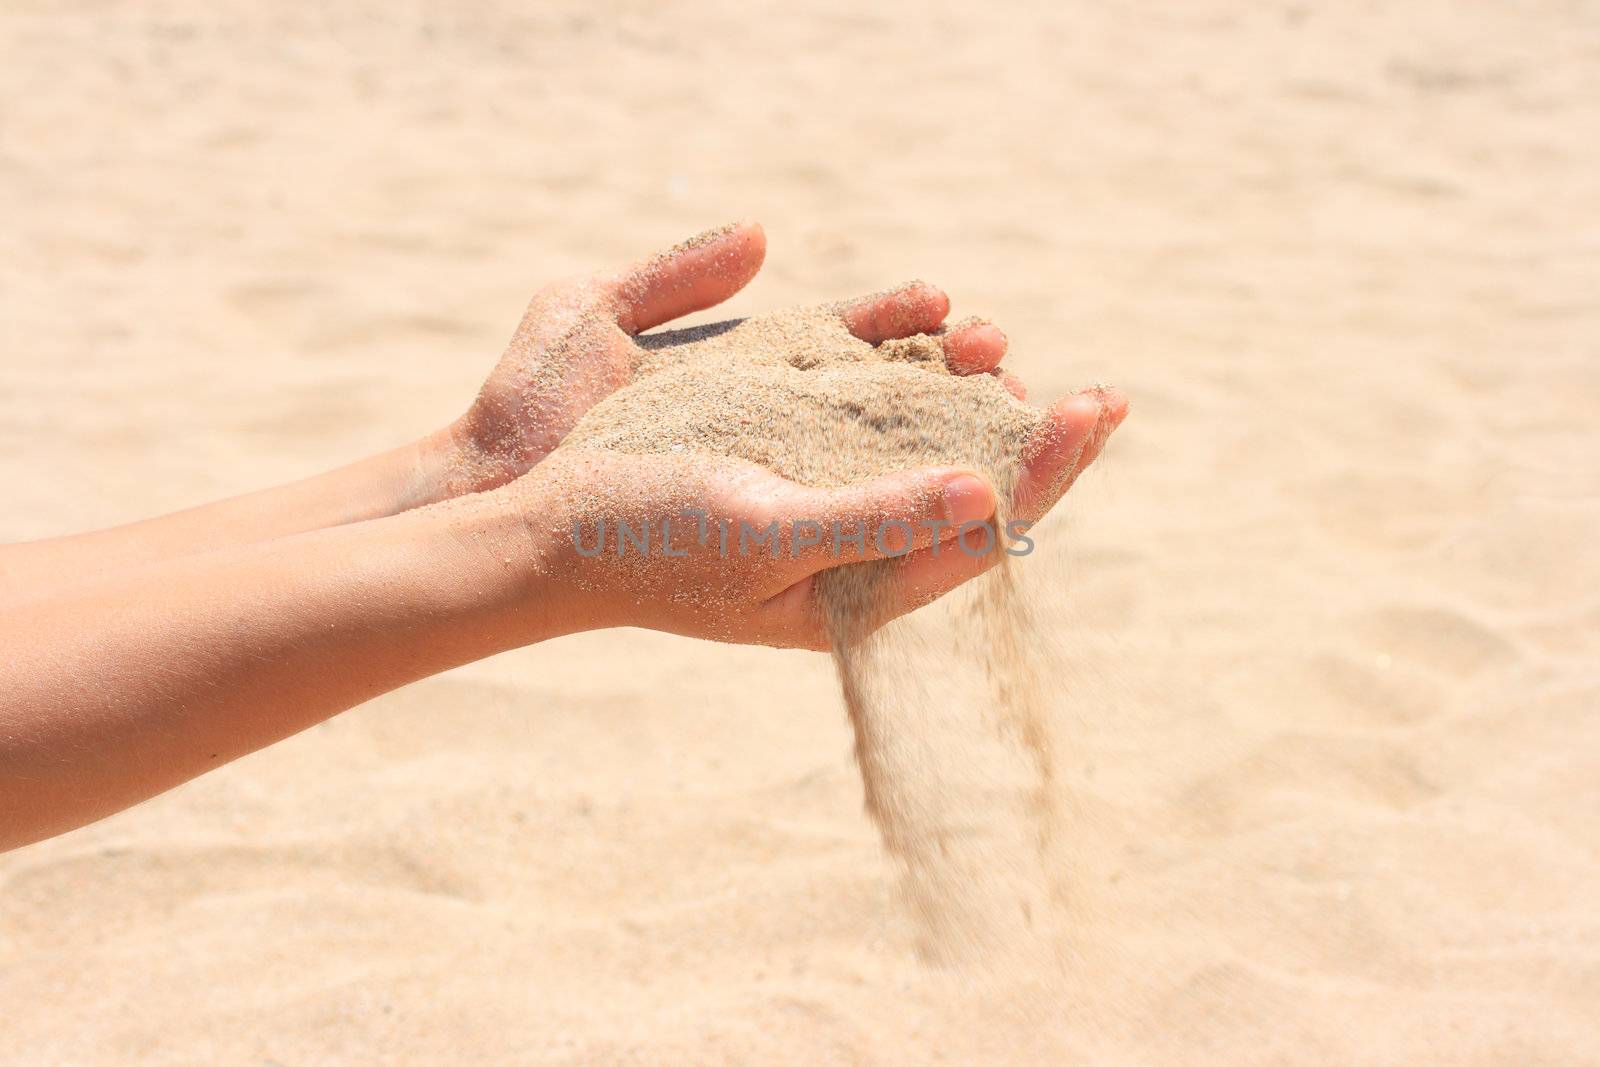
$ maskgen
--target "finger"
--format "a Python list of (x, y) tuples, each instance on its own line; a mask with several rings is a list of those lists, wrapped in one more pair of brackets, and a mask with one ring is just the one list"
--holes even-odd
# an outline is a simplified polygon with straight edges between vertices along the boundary
[(867, 560), (904, 556), (941, 538), (954, 537), (963, 524), (987, 521), (995, 512), (996, 500), (991, 486), (979, 476), (961, 469), (928, 468), (886, 476), (860, 486), (834, 490), (812, 490), (800, 505), (807, 513), (806, 525), (793, 523), (790, 553), (805, 573)]
[(838, 309), (849, 331), (859, 339), (875, 344), (891, 339), (936, 331), (949, 312), (949, 300), (942, 290), (925, 282), (913, 281), (890, 291), (846, 302)]
[[(985, 524), (969, 528), (965, 533), (920, 548), (896, 561), (884, 597), (873, 604), (870, 617), (848, 620), (848, 632), (840, 636), (856, 641), (896, 618), (920, 608), (991, 569), (999, 560), (1004, 547), (996, 544), (993, 528)], [(824, 650), (832, 643), (816, 601), (816, 578), (812, 575), (768, 602), (794, 644)]]
[[(1000, 560), (1004, 546), (996, 542), (994, 529), (988, 522), (973, 520), (978, 523), (961, 533), (921, 546), (896, 560), (885, 597), (872, 605), (870, 617), (848, 620), (845, 641), (858, 640), (896, 618), (925, 605), (992, 568)], [(775, 635), (773, 643), (822, 651), (830, 649), (833, 640), (817, 597), (817, 573), (801, 578), (764, 603), (758, 610), (763, 626)]]
[(1116, 389), (1098, 388), (1064, 398), (1050, 408), (1023, 448), (1023, 472), (1013, 493), (1014, 509), (1018, 516), (1030, 520), (1038, 520), (1063, 495), (1083, 469), (1098, 456), (1107, 438), (1127, 414), (1127, 398)]
[(1124, 420), (1128, 412), (1129, 402), (1127, 396), (1119, 390), (1111, 387), (1094, 387), (1102, 405), (1102, 416), (1095, 431), (1080, 457), (1077, 467), (1078, 473), (1085, 469), (1098, 458), (1111, 434)]
[(1022, 380), (1015, 375), (1001, 368), (996, 368), (988, 373), (997, 378), (1001, 383), (1016, 399), (1024, 402), (1027, 398), (1027, 389)]
[(740, 222), (704, 232), (625, 270), (615, 279), (618, 326), (631, 335), (693, 312), (714, 306), (732, 297), (756, 275), (764, 259), (766, 242), (763, 229), (755, 222)]
[(991, 372), (998, 366), (1007, 348), (1006, 336), (997, 326), (979, 319), (969, 319), (948, 328), (942, 339), (946, 364), (953, 373), (960, 375)]

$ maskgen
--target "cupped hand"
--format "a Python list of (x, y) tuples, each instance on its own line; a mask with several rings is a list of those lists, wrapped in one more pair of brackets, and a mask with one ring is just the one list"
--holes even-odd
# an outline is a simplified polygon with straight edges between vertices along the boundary
[[(453, 496), (497, 487), (523, 474), (550, 454), (588, 409), (632, 379), (644, 356), (635, 336), (674, 319), (722, 303), (743, 288), (758, 272), (765, 255), (765, 234), (759, 225), (747, 221), (704, 233), (624, 269), (558, 282), (536, 293), (504, 353), (466, 414), (433, 441), (439, 457), (426, 465), (439, 471), (440, 496)], [(832, 304), (856, 337), (872, 343), (939, 330), (949, 310), (949, 299), (935, 286), (915, 281), (888, 292)], [(977, 323), (949, 331), (943, 338), (947, 364), (955, 373), (993, 373), (1005, 349), (1005, 337), (992, 325)]]
[[(553, 586), (562, 628), (573, 631), (613, 626), (636, 626), (722, 641), (826, 650), (830, 643), (817, 602), (816, 575), (831, 567), (885, 558), (895, 570), (889, 599), (869, 630), (934, 599), (995, 565), (1005, 548), (999, 537), (971, 527), (965, 548), (954, 543), (963, 523), (993, 522), (997, 503), (989, 485), (972, 472), (945, 468), (915, 469), (843, 489), (808, 488), (744, 461), (692, 454), (659, 456), (562, 449), (498, 493), (521, 515), (540, 550), (540, 573)], [(1067, 398), (1051, 407), (1024, 448), (1024, 471), (1006, 516), (1031, 521), (1045, 513), (1094, 459), (1126, 412), (1126, 399), (1113, 390), (1094, 390)]]

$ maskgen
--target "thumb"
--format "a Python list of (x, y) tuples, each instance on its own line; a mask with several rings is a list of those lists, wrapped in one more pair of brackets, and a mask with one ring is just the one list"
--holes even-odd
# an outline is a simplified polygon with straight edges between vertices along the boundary
[(764, 259), (766, 239), (760, 224), (746, 221), (708, 230), (624, 270), (615, 278), (618, 325), (627, 333), (636, 334), (692, 312), (715, 306), (737, 293), (756, 275)]
[(995, 514), (995, 494), (987, 482), (972, 472), (957, 468), (923, 468), (889, 475), (861, 485), (831, 490), (813, 490), (809, 496), (810, 524), (817, 529), (795, 529), (792, 550), (809, 573), (855, 562), (899, 556), (956, 536), (963, 523), (987, 521)]

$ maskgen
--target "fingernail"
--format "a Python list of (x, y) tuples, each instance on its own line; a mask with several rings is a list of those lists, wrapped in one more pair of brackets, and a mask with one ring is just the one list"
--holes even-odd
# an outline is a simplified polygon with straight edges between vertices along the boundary
[(956, 524), (987, 519), (993, 514), (995, 505), (993, 493), (986, 482), (970, 474), (960, 474), (945, 482), (944, 491), (945, 518), (950, 522)]

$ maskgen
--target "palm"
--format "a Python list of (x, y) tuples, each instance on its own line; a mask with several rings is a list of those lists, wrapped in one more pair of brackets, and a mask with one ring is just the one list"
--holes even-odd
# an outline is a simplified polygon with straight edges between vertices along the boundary
[(524, 472), (550, 452), (589, 408), (629, 381), (641, 350), (606, 312), (606, 297), (595, 283), (585, 280), (557, 285), (536, 295), (501, 359), (483, 387), (467, 418), (470, 438), (477, 450), (502, 462), (513, 476)]

